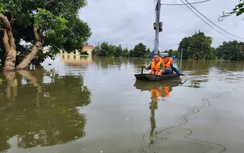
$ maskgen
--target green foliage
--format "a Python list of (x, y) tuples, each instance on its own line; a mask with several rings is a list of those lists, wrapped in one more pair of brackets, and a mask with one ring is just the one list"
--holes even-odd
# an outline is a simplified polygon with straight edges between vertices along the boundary
[(218, 19), (222, 20), (226, 17), (230, 16), (234, 14), (237, 16), (239, 16), (244, 13), (244, 0), (239, 0), (239, 4), (236, 5), (232, 10), (233, 11), (227, 12), (223, 12), (223, 15), (219, 17), (221, 18)]
[(109, 51), (109, 47), (108, 43), (104, 42), (100, 45), (100, 50), (98, 55), (102, 56), (106, 56), (108, 51)]
[(109, 45), (109, 49), (107, 51), (107, 57), (114, 57), (115, 56), (116, 46), (112, 45)]
[(180, 57), (180, 55), (179, 55), (177, 50), (172, 50), (172, 56)]
[(122, 48), (120, 44), (117, 48), (116, 46), (115, 55), (115, 57), (119, 57), (122, 56), (123, 49)]
[(100, 49), (100, 45), (96, 45), (92, 52), (92, 55), (99, 55)]
[(141, 43), (140, 43), (134, 47), (133, 52), (133, 57), (148, 57), (148, 54), (150, 57), (150, 51), (148, 50), (147, 49), (146, 45), (145, 45)]
[(101, 56), (114, 57), (116, 54), (116, 48), (117, 50), (116, 46), (112, 45), (110, 45), (106, 42), (104, 42), (100, 45), (96, 46), (93, 54), (95, 54)]
[(168, 49), (170, 50), (166, 50), (162, 52), (165, 53), (163, 52), (168, 53), (169, 56), (173, 56), (180, 57), (180, 55), (177, 50), (176, 50)]
[(123, 49), (122, 49), (121, 45), (118, 46), (110, 45), (106, 42), (104, 42), (100, 45), (97, 45), (93, 51), (93, 55), (103, 56), (112, 57), (145, 57), (150, 57), (150, 50), (145, 47), (147, 46), (141, 43), (140, 43), (134, 47), (134, 49), (129, 51), (127, 48)]
[(126, 47), (122, 52), (122, 56), (124, 57), (128, 57), (129, 55), (129, 51)]
[(243, 62), (244, 58), (244, 43), (242, 42), (232, 41), (228, 41), (230, 42), (223, 42), (223, 44), (221, 45), (216, 49), (218, 58), (220, 59), (227, 60), (240, 60), (238, 61), (242, 60)]
[[(28, 54), (30, 47), (25, 45), (20, 44), (20, 41), (23, 40), (27, 43), (34, 45), (36, 42), (33, 32), (33, 27), (37, 28), (43, 42), (43, 47), (47, 46), (50, 50), (50, 55), (55, 56), (61, 49), (65, 49), (66, 51), (71, 52), (77, 49), (81, 49), (91, 35), (91, 31), (87, 23), (84, 22), (79, 19), (78, 14), (79, 9), (87, 4), (86, 0), (74, 0), (70, 1), (64, 0), (55, 1), (45, 0), (0, 0), (0, 13), (2, 12), (9, 20), (14, 19), (11, 23), (18, 51), (20, 51), (22, 55)], [(0, 20), (0, 28), (5, 28), (2, 23)], [(4, 50), (3, 46), (1, 41), (0, 46), (3, 51)]]
[(208, 60), (215, 59), (215, 53), (212, 47), (211, 48), (212, 39), (211, 37), (207, 37), (203, 32), (199, 32), (189, 37), (187, 37), (183, 38), (179, 45), (178, 51), (178, 55), (180, 55), (182, 48), (183, 50), (183, 59), (187, 59), (196, 57), (199, 59), (203, 59)]
[(5, 4), (3, 4), (2, 0), (0, 2), (0, 13), (3, 13), (4, 12)]
[(80, 54), (83, 55), (90, 55), (86, 52), (88, 51), (81, 51)]
[[(42, 35), (42, 39), (45, 39), (45, 41), (48, 41), (49, 45), (53, 46), (57, 46), (57, 44), (63, 44), (68, 38), (64, 35), (64, 32), (67, 28), (66, 24), (69, 22), (64, 18), (62, 18), (58, 16), (53, 15), (52, 13), (44, 9), (42, 9), (38, 8), (38, 12), (35, 14), (34, 19), (34, 27), (41, 30), (39, 30)], [(61, 45), (57, 48), (57, 49), (62, 47)]]

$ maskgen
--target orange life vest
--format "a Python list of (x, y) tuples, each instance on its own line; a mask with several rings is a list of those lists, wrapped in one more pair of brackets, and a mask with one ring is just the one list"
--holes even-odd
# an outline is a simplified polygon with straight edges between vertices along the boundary
[(160, 94), (158, 89), (150, 89), (151, 97), (153, 99), (159, 99), (157, 98), (161, 95)]
[(155, 75), (159, 73), (161, 69), (161, 67), (160, 67), (162, 63), (162, 61), (160, 57), (158, 61), (156, 64), (156, 60), (155, 62), (153, 58), (151, 65), (151, 74), (154, 74)]
[(165, 93), (165, 96), (168, 97), (170, 96), (170, 90), (169, 86), (164, 86), (163, 89)]
[(168, 61), (166, 62), (164, 62), (165, 70), (167, 68), (171, 68), (171, 64), (173, 64), (173, 61), (171, 57), (168, 57)]

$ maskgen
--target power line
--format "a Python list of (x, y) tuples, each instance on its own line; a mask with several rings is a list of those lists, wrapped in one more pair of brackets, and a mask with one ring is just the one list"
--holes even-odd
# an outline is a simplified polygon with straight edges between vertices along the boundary
[[(211, 20), (207, 19), (207, 17), (206, 17), (201, 13), (190, 4), (189, 3), (187, 0), (184, 0), (189, 4), (187, 5), (186, 5), (191, 12), (192, 12), (200, 19), (209, 26), (220, 34), (232, 40), (235, 40), (231, 38), (220, 31), (218, 30), (210, 24), (211, 23), (213, 24), (217, 27), (217, 28), (222, 29), (219, 27), (211, 21), (212, 22), (209, 21)], [(205, 20), (206, 19), (210, 22), (209, 24), (208, 22), (206, 21), (199, 15), (200, 13), (203, 17), (204, 16)], [(192, 8), (194, 8), (199, 14), (197, 14)], [(184, 4), (185, 4), (187, 3), (183, 2), (183, 0), (180, 1)], [(191, 6), (188, 6), (189, 5)]]
[[(203, 19), (193, 10), (187, 5), (186, 5), (195, 15), (208, 25), (213, 29), (222, 35), (223, 35), (228, 38), (231, 39), (231, 38), (222, 33), (216, 29), (211, 25), (208, 23)], [(184, 0), (181, 0), (184, 5), (186, 3), (182, 1)], [(232, 38), (232, 40), (233, 40), (233, 39)]]
[(191, 11), (184, 7), (182, 7), (187, 5), (183, 3), (184, 4), (180, 4), (178, 3), (174, 0), (171, 0), (175, 3), (176, 3), (177, 6), (179, 6), (184, 9), (190, 13), (192, 13), (192, 14), (197, 16), (197, 15), (191, 12)]
[(122, 26), (116, 31), (118, 32), (126, 26), (136, 18), (139, 14), (153, 3), (151, 0), (142, 10), (137, 13), (131, 18)]
[[(172, 6), (189, 5), (189, 4), (199, 4), (199, 3), (204, 3), (210, 1), (210, 0), (199, 1), (199, 2), (192, 2), (188, 4), (179, 4), (177, 3), (177, 4), (167, 4), (167, 3), (161, 3), (161, 5), (172, 5)], [(176, 3), (176, 2), (175, 3)]]
[[(240, 39), (244, 39), (244, 38), (234, 35), (220, 27), (213, 22), (204, 15), (193, 6), (186, 0), (185, 0), (187, 3), (188, 4), (202, 16), (208, 21), (214, 25), (216, 27), (228, 34), (232, 36)], [(184, 3), (182, 0), (181, 1)], [(206, 23), (205, 20), (204, 22)], [(213, 28), (212, 25), (211, 27)]]

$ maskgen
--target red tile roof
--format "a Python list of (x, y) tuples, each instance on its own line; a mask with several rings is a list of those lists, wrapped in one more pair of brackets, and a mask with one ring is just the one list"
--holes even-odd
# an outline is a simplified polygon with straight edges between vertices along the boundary
[(84, 47), (89, 48), (94, 48), (94, 46), (90, 45), (84, 45)]

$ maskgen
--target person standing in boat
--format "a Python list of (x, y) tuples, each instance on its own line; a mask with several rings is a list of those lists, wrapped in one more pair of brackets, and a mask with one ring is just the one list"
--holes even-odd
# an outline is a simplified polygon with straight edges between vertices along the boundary
[(165, 67), (165, 74), (170, 74), (174, 72), (177, 74), (181, 75), (180, 71), (176, 68), (173, 66), (173, 59), (172, 58), (167, 56), (163, 56), (163, 60)]
[(150, 74), (156, 75), (160, 75), (164, 74), (165, 70), (164, 62), (163, 61), (159, 56), (158, 54), (154, 54), (152, 61), (149, 65), (149, 66), (142, 65), (143, 68), (147, 70), (151, 69), (149, 70), (151, 70)]

